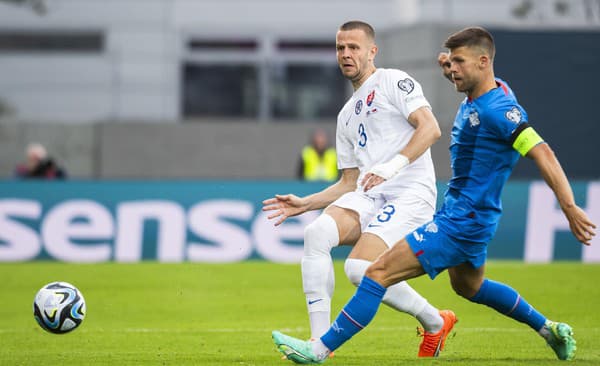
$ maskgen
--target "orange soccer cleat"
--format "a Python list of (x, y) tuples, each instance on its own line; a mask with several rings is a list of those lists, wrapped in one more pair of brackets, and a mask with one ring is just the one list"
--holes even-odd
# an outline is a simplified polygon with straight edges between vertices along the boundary
[(438, 357), (440, 351), (444, 349), (445, 342), (447, 337), (450, 333), (454, 326), (458, 321), (455, 314), (450, 310), (440, 310), (440, 316), (444, 319), (444, 323), (442, 329), (436, 333), (430, 333), (423, 330), (422, 328), (418, 328), (419, 337), (420, 336), (424, 337), (419, 347), (418, 357)]

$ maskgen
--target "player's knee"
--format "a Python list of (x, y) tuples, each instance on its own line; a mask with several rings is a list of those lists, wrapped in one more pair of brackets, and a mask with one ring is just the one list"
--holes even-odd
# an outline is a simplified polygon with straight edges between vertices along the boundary
[(471, 299), (477, 292), (479, 288), (477, 286), (473, 286), (471, 283), (457, 280), (451, 279), (451, 285), (453, 289), (456, 294), (467, 299)]
[(314, 221), (305, 227), (304, 232), (304, 256), (329, 255), (331, 249), (339, 244), (339, 235), (337, 225), (334, 219), (330, 216), (326, 214), (322, 214)]
[(345, 272), (347, 277), (355, 286), (359, 285), (368, 267), (370, 266), (371, 262), (363, 259), (348, 258), (345, 262), (344, 267)]
[(459, 286), (455, 286), (453, 283), (452, 287), (455, 293), (460, 296), (466, 298), (464, 288), (463, 288)]
[(376, 282), (380, 284), (382, 284), (386, 283), (386, 280), (387, 276), (385, 266), (377, 261), (371, 264), (367, 269), (364, 276), (368, 277)]

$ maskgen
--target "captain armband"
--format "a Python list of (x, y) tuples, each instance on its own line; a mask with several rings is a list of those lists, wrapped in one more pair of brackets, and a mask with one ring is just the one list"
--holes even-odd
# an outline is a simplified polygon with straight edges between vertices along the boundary
[(531, 149), (544, 141), (538, 134), (535, 130), (526, 123), (522, 123), (513, 134), (513, 142), (512, 147), (524, 157)]

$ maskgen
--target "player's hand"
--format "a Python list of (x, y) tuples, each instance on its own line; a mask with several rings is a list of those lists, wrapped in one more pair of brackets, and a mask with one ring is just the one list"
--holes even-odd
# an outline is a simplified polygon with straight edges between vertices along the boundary
[(382, 183), (386, 180), (382, 177), (373, 173), (369, 172), (363, 178), (361, 182), (361, 186), (363, 187), (363, 191), (365, 191), (365, 192)]
[(442, 69), (443, 76), (445, 77), (453, 83), (454, 82), (452, 76), (450, 69), (451, 69), (451, 65), (450, 61), (449, 54), (445, 52), (440, 52), (438, 56), (438, 63), (439, 65)]
[(395, 176), (410, 163), (409, 158), (400, 153), (397, 154), (391, 159), (385, 163), (378, 164), (372, 167), (365, 175), (361, 181), (361, 185), (365, 192), (391, 178)]
[(262, 202), (263, 206), (262, 211), (273, 211), (268, 217), (269, 220), (273, 219), (277, 219), (274, 225), (277, 226), (284, 222), (287, 218), (301, 214), (307, 211), (306, 204), (302, 198), (292, 194), (288, 194), (286, 195), (277, 195), (273, 198), (267, 199)]
[(570, 229), (579, 242), (585, 245), (590, 245), (592, 239), (595, 235), (595, 231), (596, 225), (593, 223), (591, 221), (586, 214), (580, 207), (576, 206), (572, 206), (572, 207), (565, 209), (564, 212), (569, 222)]

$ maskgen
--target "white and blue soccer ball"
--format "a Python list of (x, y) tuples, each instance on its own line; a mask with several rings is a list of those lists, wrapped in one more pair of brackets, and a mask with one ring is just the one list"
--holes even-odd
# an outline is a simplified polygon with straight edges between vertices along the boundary
[(86, 306), (85, 301), (80, 291), (74, 286), (65, 282), (52, 282), (42, 287), (37, 293), (34, 300), (33, 307), (34, 316), (39, 325), (46, 331), (57, 334), (63, 334), (72, 331), (78, 327), (84, 319), (86, 311)]

